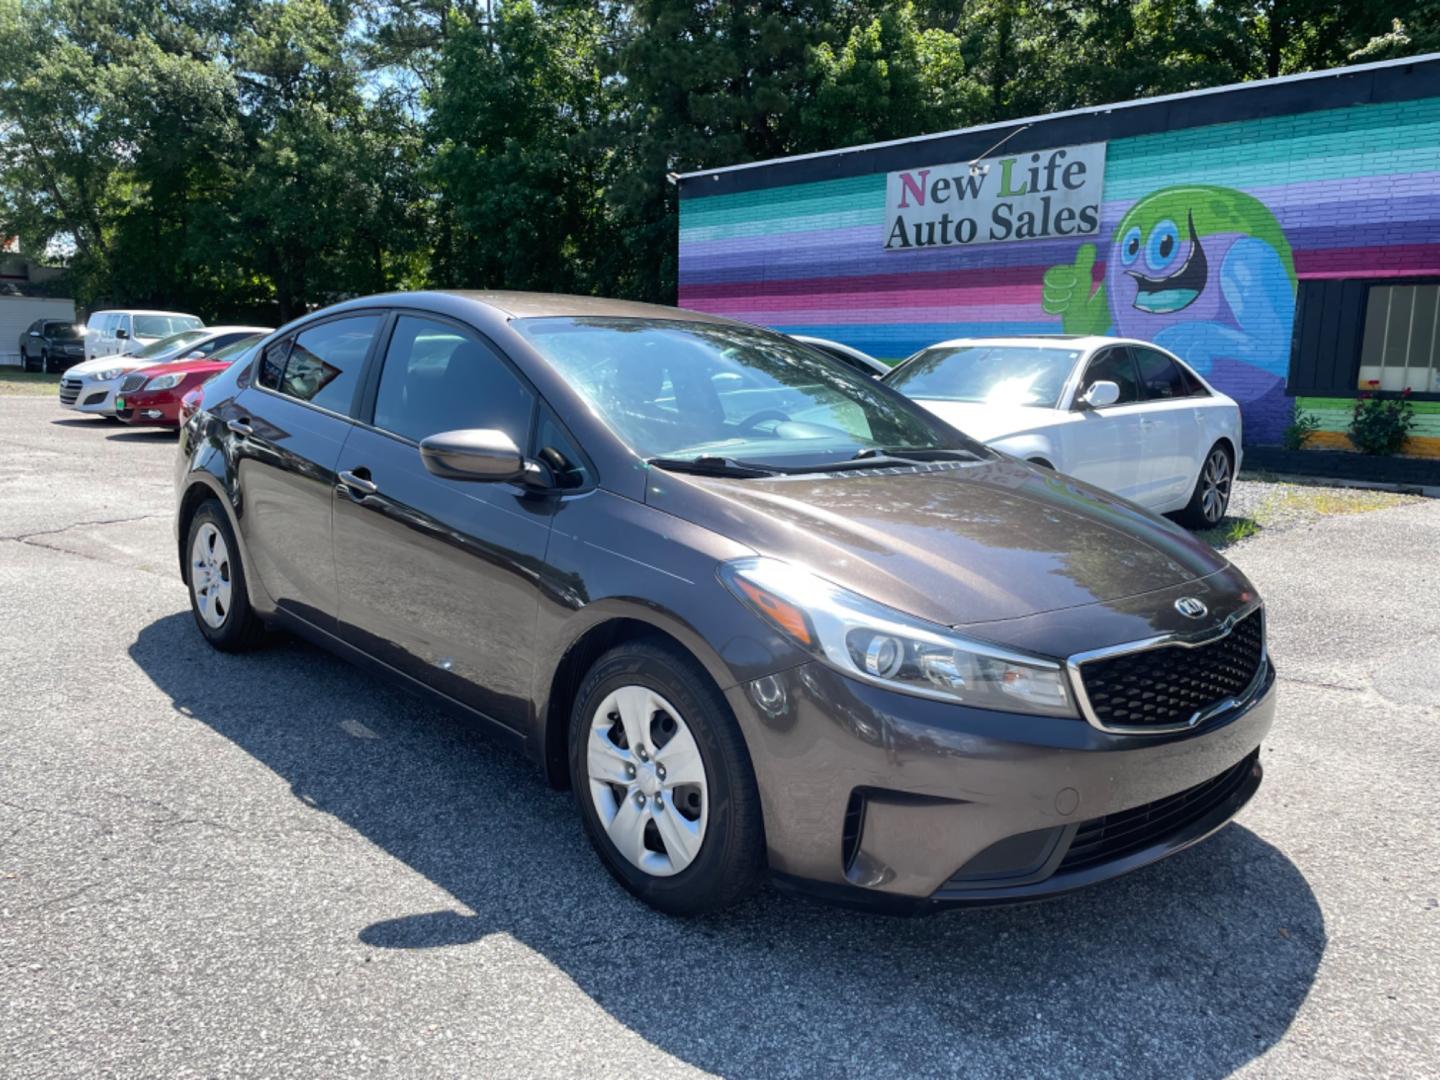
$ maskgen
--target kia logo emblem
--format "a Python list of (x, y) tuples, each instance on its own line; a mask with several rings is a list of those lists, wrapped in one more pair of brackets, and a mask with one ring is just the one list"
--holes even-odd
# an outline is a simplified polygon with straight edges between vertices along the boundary
[(1192, 619), (1199, 619), (1205, 617), (1208, 613), (1208, 607), (1199, 599), (1192, 597), (1183, 597), (1175, 601), (1174, 607), (1181, 614)]

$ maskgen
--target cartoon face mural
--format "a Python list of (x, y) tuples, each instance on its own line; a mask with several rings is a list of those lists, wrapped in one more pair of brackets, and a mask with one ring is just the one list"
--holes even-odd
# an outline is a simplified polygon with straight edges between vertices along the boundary
[(1211, 186), (1188, 185), (1163, 189), (1135, 202), (1115, 229), (1109, 245), (1102, 284), (1093, 288), (1094, 244), (1082, 244), (1073, 263), (1052, 268), (1044, 277), (1044, 311), (1061, 317), (1066, 333), (1112, 334), (1152, 341), (1174, 352), (1242, 404), (1250, 434), (1263, 439), (1279, 432), (1289, 415), (1283, 390), (1287, 372), (1295, 307), (1296, 280), (1291, 249), (1275, 216), (1256, 198), (1238, 190)]

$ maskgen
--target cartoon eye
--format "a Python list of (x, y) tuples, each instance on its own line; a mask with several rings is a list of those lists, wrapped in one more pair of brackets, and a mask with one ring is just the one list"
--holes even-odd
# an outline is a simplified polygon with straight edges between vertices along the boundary
[(1130, 265), (1135, 262), (1139, 254), (1141, 233), (1139, 227), (1132, 227), (1125, 235), (1121, 244), (1121, 260), (1124, 265)]
[(1151, 233), (1146, 244), (1146, 263), (1149, 268), (1156, 271), (1162, 270), (1173, 261), (1179, 250), (1179, 238), (1178, 229), (1174, 222), (1167, 219), (1157, 224)]

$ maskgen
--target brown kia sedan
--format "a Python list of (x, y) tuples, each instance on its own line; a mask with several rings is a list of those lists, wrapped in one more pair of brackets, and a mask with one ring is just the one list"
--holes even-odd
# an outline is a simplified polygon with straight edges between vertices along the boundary
[(1173, 853), (1224, 826), (1260, 785), (1259, 747), (1275, 710), (1261, 599), (1239, 571), (1179, 527), (1099, 490), (984, 447), (871, 378), (782, 335), (709, 315), (633, 303), (528, 293), (422, 293), (375, 296), (330, 307), (284, 327), (206, 387), (202, 407), (183, 429), (177, 467), (179, 560), (199, 631), (220, 650), (253, 647), (273, 624), (393, 676), (474, 718), (533, 757), (553, 785), (572, 787), (584, 827), (608, 870), (634, 894), (663, 911), (688, 914), (736, 902), (770, 873), (778, 883), (843, 902), (907, 910), (1036, 899), (1112, 877)]

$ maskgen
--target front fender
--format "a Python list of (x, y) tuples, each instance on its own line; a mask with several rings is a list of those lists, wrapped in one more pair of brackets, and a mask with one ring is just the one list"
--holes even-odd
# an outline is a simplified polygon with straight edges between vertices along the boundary
[(1062, 464), (1058, 459), (1058, 448), (1049, 437), (1038, 434), (1024, 434), (998, 439), (986, 445), (1022, 460), (1043, 459), (1058, 471), (1063, 471)]

